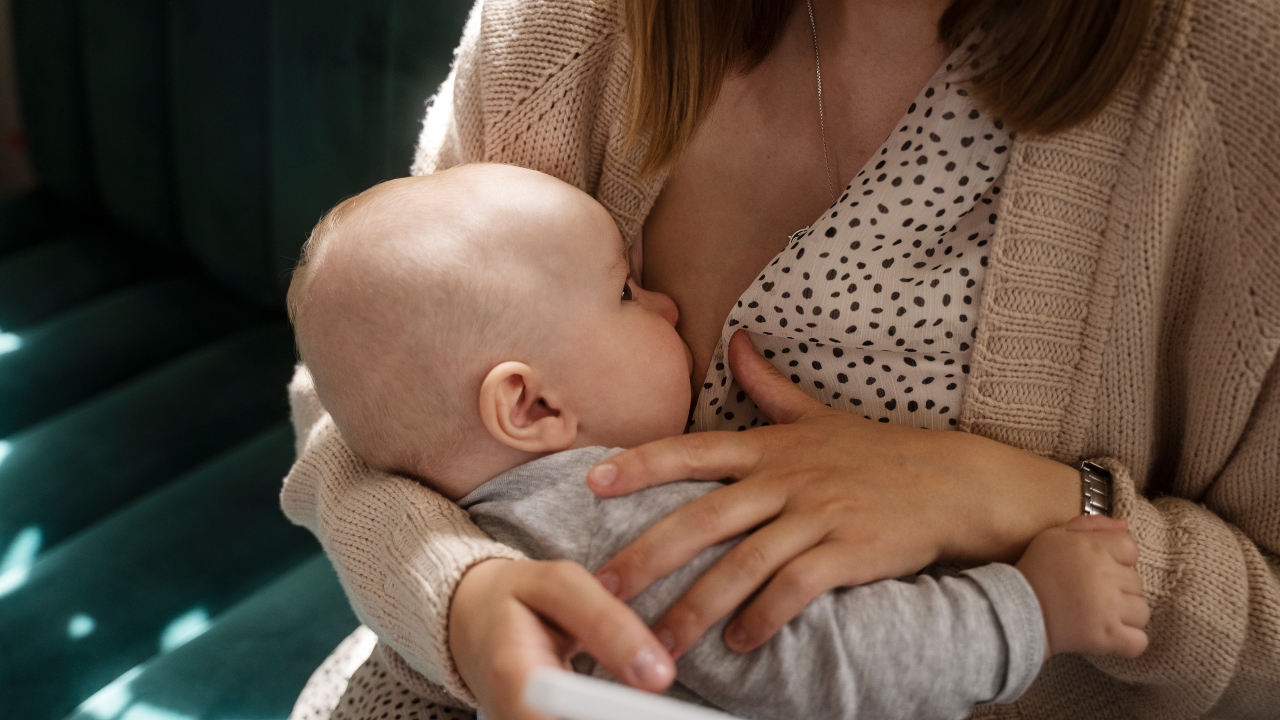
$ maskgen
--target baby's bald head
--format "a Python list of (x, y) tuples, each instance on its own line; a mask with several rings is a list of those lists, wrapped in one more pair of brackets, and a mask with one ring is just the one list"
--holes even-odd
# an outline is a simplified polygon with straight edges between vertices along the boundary
[(476, 394), (486, 372), (498, 362), (535, 353), (551, 329), (541, 321), (539, 288), (556, 282), (557, 266), (546, 250), (556, 243), (566, 222), (581, 222), (583, 206), (595, 215), (608, 215), (577, 189), (539, 173), (509, 166), (474, 164), (427, 176), (390, 180), (339, 204), (313, 230), (289, 289), (289, 306), (300, 352), (315, 381), (317, 392), (355, 453), (378, 469), (431, 478), (466, 448), (470, 434), (485, 432), (476, 410)]

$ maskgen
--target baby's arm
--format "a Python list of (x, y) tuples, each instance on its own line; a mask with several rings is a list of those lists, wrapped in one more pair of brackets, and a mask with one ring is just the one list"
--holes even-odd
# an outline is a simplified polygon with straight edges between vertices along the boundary
[[(979, 703), (1010, 702), (1022, 694), (1037, 674), (1044, 656), (1045, 637), (1041, 611), (1031, 586), (1013, 566), (992, 564), (957, 577), (918, 576), (904, 581), (885, 581), (823, 594), (764, 646), (744, 655), (727, 650), (722, 640), (724, 621), (716, 625), (678, 661), (678, 682), (729, 712), (755, 718), (963, 718)], [(677, 506), (716, 486), (709, 483), (677, 483), (602, 502), (587, 566), (592, 570)], [(645, 621), (652, 623), (735, 543), (731, 541), (711, 548), (634, 599), (631, 604)]]
[[(801, 717), (846, 718), (964, 718), (980, 703), (1011, 702), (1022, 694), (1038, 673), (1044, 654), (1044, 632), (1038, 603), (1030, 586), (1012, 566), (991, 564), (957, 577), (917, 576), (907, 580), (889, 580), (823, 594), (760, 649), (742, 655), (729, 650), (722, 641), (725, 620), (717, 624), (677, 662), (679, 681), (691, 690), (724, 709), (745, 716), (780, 720)], [(657, 585), (632, 604), (646, 620), (652, 621), (728, 548), (706, 553)]]
[[(1055, 568), (1065, 553), (1084, 553), (1094, 546), (1082, 532), (1067, 532), (1075, 523), (1037, 539), (1025, 558), (1038, 585), (1033, 585), (1012, 565), (988, 565), (955, 577), (885, 581), (824, 594), (762, 647), (746, 655), (729, 651), (722, 642), (722, 621), (678, 661), (678, 681), (702, 697), (738, 715), (784, 720), (798, 717), (959, 718), (968, 715), (975, 704), (1013, 701), (1031, 684), (1046, 653), (1045, 622), (1033, 587), (1050, 588), (1045, 582), (1078, 582), (1096, 566), (1073, 561), (1069, 570)], [(715, 483), (671, 483), (607, 501), (594, 497), (585, 485), (585, 471), (608, 454), (598, 448), (562, 453), (527, 466), (464, 500), (482, 530), (538, 559), (571, 559), (595, 570), (649, 527), (681, 505), (719, 486)], [(735, 543), (715, 545), (629, 603), (648, 624), (653, 622)], [(1062, 619), (1092, 627), (1069, 614)], [(1051, 630), (1059, 625), (1056, 614), (1049, 622)], [(1064, 645), (1059, 651), (1083, 649)], [(1041, 569), (1051, 578), (1041, 581)]]
[[(822, 595), (759, 650), (744, 655), (730, 652), (721, 641), (725, 622), (718, 623), (678, 663), (679, 681), (706, 699), (740, 715), (778, 719), (795, 717), (962, 718), (977, 704), (1013, 702), (1037, 676), (1043, 657), (1064, 652), (1136, 656), (1147, 646), (1143, 628), (1149, 614), (1135, 569), (1138, 548), (1119, 520), (1083, 517), (1037, 536), (1016, 568), (996, 563), (952, 577), (884, 581)], [(729, 548), (729, 543), (708, 551), (632, 603), (647, 621), (652, 622)], [(601, 528), (617, 527), (619, 523), (605, 521)]]
[(1148, 639), (1144, 630), (1151, 612), (1142, 595), (1142, 580), (1135, 567), (1139, 551), (1136, 541), (1128, 534), (1126, 521), (1109, 518), (1081, 516), (1061, 527), (1048, 529), (1036, 536), (1016, 566), (1034, 588), (1043, 608), (1048, 655), (1071, 652), (1093, 655), (1116, 655), (1127, 658), (1137, 657), (1147, 648)]

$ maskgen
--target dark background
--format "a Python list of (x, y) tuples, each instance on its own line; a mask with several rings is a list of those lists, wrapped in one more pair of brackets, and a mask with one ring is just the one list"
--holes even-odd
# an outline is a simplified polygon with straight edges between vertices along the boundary
[(9, 0), (0, 55), (0, 302), (0, 720), (253, 720), (284, 719), (312, 669), (358, 625), (328, 564), (311, 535), (285, 521), (277, 497), (294, 453), (285, 389), (296, 356), (281, 302), (298, 249), (315, 221), (334, 203), (381, 180), (407, 174), (426, 101), (444, 78), (470, 4), (467, 0)]

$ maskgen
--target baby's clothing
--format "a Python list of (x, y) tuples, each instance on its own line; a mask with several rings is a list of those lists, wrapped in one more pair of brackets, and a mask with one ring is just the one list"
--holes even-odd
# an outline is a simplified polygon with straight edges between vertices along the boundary
[[(677, 662), (678, 684), (694, 696), (742, 717), (788, 720), (799, 718), (963, 718), (975, 704), (1013, 701), (1025, 691), (1040, 670), (1046, 643), (1040, 605), (1021, 572), (1008, 565), (992, 564), (963, 572), (959, 577), (921, 575), (838, 590), (821, 595), (765, 645), (745, 655), (729, 651), (722, 641), (725, 620), (717, 624)], [(722, 486), (713, 482), (678, 482), (611, 499), (599, 499), (586, 487), (585, 476), (591, 466), (620, 450), (592, 447), (552, 454), (495, 477), (459, 501), (479, 527), (495, 539), (536, 559), (569, 559), (594, 571), (647, 529), (681, 505)], [(696, 580), (739, 541), (734, 539), (709, 548), (629, 603), (646, 623), (653, 624)]]

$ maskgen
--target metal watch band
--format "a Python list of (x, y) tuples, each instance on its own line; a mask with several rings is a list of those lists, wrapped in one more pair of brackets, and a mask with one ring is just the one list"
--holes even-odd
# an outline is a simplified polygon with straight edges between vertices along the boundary
[(1094, 515), (1111, 516), (1112, 510), (1112, 488), (1113, 480), (1111, 472), (1095, 463), (1084, 461), (1079, 464), (1078, 468), (1081, 474), (1082, 494), (1082, 515)]

